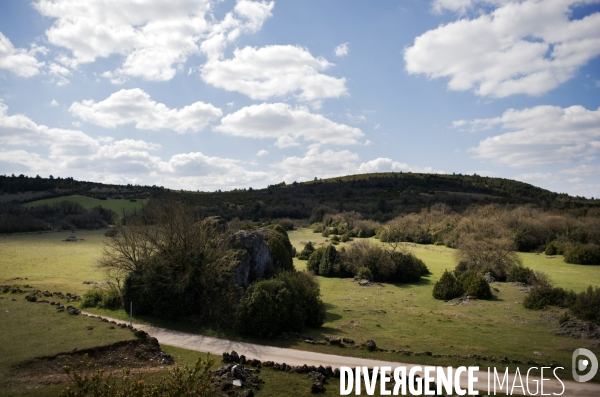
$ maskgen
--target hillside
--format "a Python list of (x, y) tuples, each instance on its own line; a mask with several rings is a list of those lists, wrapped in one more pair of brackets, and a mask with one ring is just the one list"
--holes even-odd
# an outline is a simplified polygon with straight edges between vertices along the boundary
[(438, 203), (448, 204), (456, 211), (461, 211), (472, 205), (488, 204), (493, 202), (503, 204), (531, 204), (545, 210), (582, 209), (600, 207), (600, 201), (556, 193), (525, 183), (508, 179), (456, 174), (376, 173), (340, 177), (299, 183), (271, 185), (264, 189), (239, 189), (223, 192), (196, 192), (181, 190), (173, 190), (157, 186), (121, 185), (111, 185), (94, 182), (77, 181), (72, 178), (30, 178), (23, 176), (0, 176), (0, 203), (25, 203), (44, 198), (82, 195), (102, 200), (115, 199), (174, 198), (199, 207), (208, 215), (219, 215), (229, 219), (236, 217), (253, 220), (282, 218), (307, 219), (320, 207), (330, 212), (343, 211), (357, 211), (365, 217), (380, 221), (387, 221), (399, 214), (417, 212), (422, 208)]

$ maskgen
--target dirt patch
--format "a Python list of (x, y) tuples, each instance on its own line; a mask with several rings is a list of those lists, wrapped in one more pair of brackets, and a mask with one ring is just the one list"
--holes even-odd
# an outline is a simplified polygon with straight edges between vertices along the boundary
[(65, 352), (50, 356), (37, 357), (18, 364), (13, 367), (9, 378), (11, 386), (18, 387), (26, 384), (28, 388), (32, 388), (57, 385), (68, 383), (71, 379), (61, 370), (66, 366), (88, 362), (94, 365), (90, 370), (104, 369), (107, 374), (121, 375), (123, 368), (130, 368), (132, 374), (156, 371), (171, 366), (174, 362), (171, 356), (163, 352), (155, 338), (123, 341), (108, 345), (69, 352)]

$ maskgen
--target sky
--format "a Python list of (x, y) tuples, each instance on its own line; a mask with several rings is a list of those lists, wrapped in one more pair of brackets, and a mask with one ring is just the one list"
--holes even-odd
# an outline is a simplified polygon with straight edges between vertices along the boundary
[(516, 179), (560, 193), (600, 198), (600, 0), (304, 0), (300, 1), (204, 0), (1, 0), (0, 5), (0, 174), (50, 175), (108, 183), (158, 185), (174, 189), (209, 191), (254, 187), (370, 172), (421, 172), (471, 174)]

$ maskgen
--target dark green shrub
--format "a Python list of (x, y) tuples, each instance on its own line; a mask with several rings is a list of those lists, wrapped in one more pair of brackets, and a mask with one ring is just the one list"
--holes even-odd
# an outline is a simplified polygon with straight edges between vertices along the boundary
[(461, 284), (453, 274), (446, 269), (439, 281), (436, 282), (433, 289), (433, 298), (441, 300), (449, 300), (461, 296), (464, 292)]
[(521, 265), (516, 265), (511, 268), (507, 273), (507, 282), (518, 282), (525, 283), (530, 285), (534, 283), (535, 275), (534, 271), (528, 267), (525, 267)]
[(325, 250), (322, 256), (321, 261), (319, 265), (319, 275), (326, 277), (331, 277), (335, 275), (335, 270), (336, 266), (339, 262), (339, 257), (338, 253), (336, 249), (333, 245), (329, 245)]
[(600, 324), (600, 288), (589, 286), (587, 290), (584, 292), (577, 294), (575, 301), (570, 308), (573, 314), (582, 319)]
[(335, 235), (331, 238), (332, 243), (333, 242), (339, 242), (340, 240), (339, 236)]
[(567, 242), (563, 241), (554, 240), (549, 243), (546, 247), (545, 252), (546, 255), (564, 255), (566, 250), (568, 250), (568, 249), (571, 244)]
[(274, 269), (289, 270), (293, 270), (293, 247), (289, 240), (288, 234), (282, 226), (276, 224), (267, 226), (267, 231), (261, 233), (270, 249), (273, 260)]
[(94, 288), (87, 291), (86, 292), (83, 296), (81, 304), (82, 309), (83, 308), (87, 308), (96, 307), (101, 302), (103, 298), (103, 294), (101, 290)]
[(308, 242), (304, 247), (300, 253), (298, 255), (298, 259), (304, 260), (308, 260), (310, 256), (315, 250), (314, 245), (312, 242)]
[(595, 245), (588, 244), (588, 245), (577, 243), (568, 248), (565, 253), (564, 257), (564, 261), (568, 263), (574, 264), (591, 265), (600, 265), (600, 247)]
[(122, 297), (119, 291), (115, 288), (110, 288), (110, 289), (103, 291), (103, 295), (99, 305), (100, 308), (109, 309), (118, 309), (123, 307)]
[(406, 252), (392, 252), (390, 256), (394, 265), (394, 269), (388, 280), (394, 282), (406, 283), (419, 281), (422, 276), (430, 273), (424, 262), (411, 253)]
[(349, 233), (346, 233), (342, 235), (340, 239), (343, 242), (353, 241), (352, 240), (350, 236)]
[(307, 270), (312, 272), (316, 275), (319, 275), (319, 268), (321, 261), (321, 260), (326, 249), (326, 247), (319, 247), (310, 255), (307, 264)]
[(371, 281), (373, 281), (373, 275), (371, 271), (368, 267), (362, 267), (358, 268), (356, 276), (359, 279), (365, 279)]
[(331, 232), (328, 228), (324, 228), (321, 233), (322, 236), (325, 237), (330, 237), (328, 236), (332, 233)]
[(541, 310), (548, 306), (557, 306), (563, 308), (568, 308), (575, 302), (576, 296), (573, 291), (568, 291), (559, 287), (553, 287), (547, 288), (534, 288), (526, 297), (523, 301), (523, 306), (528, 309), (537, 310)]
[(485, 279), (483, 275), (477, 273), (469, 272), (471, 273), (466, 273), (461, 276), (460, 280), (462, 284), (465, 294), (474, 297), (478, 299), (488, 299), (492, 298), (492, 294), (491, 289), (488, 283)]
[(325, 313), (324, 305), (319, 296), (320, 292), (318, 285), (312, 276), (307, 273), (291, 272), (285, 272), (278, 275), (273, 279), (258, 281), (251, 284), (237, 306), (235, 312), (235, 328), (242, 333), (266, 337), (277, 335), (284, 331), (298, 331), (305, 326), (318, 327), (322, 325)]
[(294, 230), (295, 226), (293, 221), (291, 219), (287, 218), (283, 219), (282, 219), (277, 223), (280, 225), (287, 231)]

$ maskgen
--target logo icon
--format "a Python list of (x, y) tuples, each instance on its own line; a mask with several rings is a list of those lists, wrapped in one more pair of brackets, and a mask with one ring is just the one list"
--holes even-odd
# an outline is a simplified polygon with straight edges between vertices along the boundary
[[(598, 370), (598, 361), (595, 355), (589, 350), (583, 348), (579, 348), (574, 351), (572, 357), (572, 371), (573, 379), (578, 382), (586, 382), (592, 379), (596, 374)], [(589, 368), (589, 372), (584, 375), (579, 375), (577, 371), (581, 372), (585, 370)], [(587, 358), (580, 358), (580, 356), (584, 356)]]

